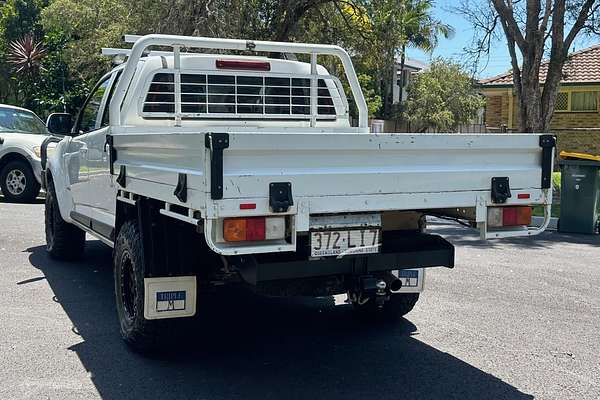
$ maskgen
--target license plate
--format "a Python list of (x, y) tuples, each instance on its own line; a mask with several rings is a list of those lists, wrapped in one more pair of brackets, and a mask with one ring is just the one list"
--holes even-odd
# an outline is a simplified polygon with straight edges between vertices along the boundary
[(375, 253), (379, 252), (381, 237), (381, 230), (378, 228), (367, 228), (363, 229), (335, 230), (315, 231), (311, 232), (311, 257), (335, 256), (355, 254), (362, 254)]

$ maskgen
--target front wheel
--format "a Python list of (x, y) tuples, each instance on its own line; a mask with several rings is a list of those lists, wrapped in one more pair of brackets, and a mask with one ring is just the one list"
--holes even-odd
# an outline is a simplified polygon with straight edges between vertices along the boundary
[(45, 224), (46, 248), (51, 257), (55, 259), (71, 261), (81, 257), (85, 247), (85, 232), (79, 228), (65, 221), (62, 217), (60, 213), (58, 202), (51, 180), (48, 185), (45, 201)]
[(400, 318), (407, 314), (413, 309), (419, 298), (419, 293), (389, 293), (390, 298), (380, 308), (374, 298), (370, 298), (366, 302), (361, 304), (356, 301), (352, 303), (356, 311), (362, 316), (375, 317), (379, 317), (379, 316), (392, 319)]
[(31, 166), (25, 161), (16, 160), (6, 164), (0, 172), (0, 187), (4, 196), (8, 201), (24, 203), (31, 202), (36, 198), (40, 191), (40, 185), (34, 176)]

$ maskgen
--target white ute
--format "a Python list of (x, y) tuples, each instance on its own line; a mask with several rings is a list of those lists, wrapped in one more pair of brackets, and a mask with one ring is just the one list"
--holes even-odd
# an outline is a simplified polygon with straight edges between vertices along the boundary
[[(82, 255), (86, 232), (113, 247), (116, 301), (122, 337), (140, 351), (156, 345), (167, 330), (164, 319), (194, 316), (197, 295), (227, 284), (243, 283), (263, 294), (323, 296), (346, 293), (360, 313), (399, 316), (411, 311), (423, 288), (424, 267), (454, 267), (454, 247), (442, 237), (424, 232), (426, 215), (457, 219), (479, 229), (483, 239), (534, 235), (543, 231), (549, 220), (554, 144), (553, 136), (536, 134), (457, 134), (369, 133), (366, 104), (348, 54), (338, 46), (157, 35), (124, 37), (133, 45), (132, 50), (104, 49), (104, 54), (129, 58), (102, 78), (85, 103), (68, 137), (49, 139), (43, 147), (47, 249), (54, 258), (71, 259)], [(351, 126), (349, 103), (340, 80), (316, 62), (319, 55), (338, 57), (358, 112), (358, 127)], [(542, 205), (546, 215), (541, 226), (531, 226), (531, 212), (534, 205)], [(256, 54), (296, 54), (310, 62), (252, 56)], [(210, 54), (190, 52), (197, 49), (211, 50)], [(47, 152), (47, 143), (55, 141), (56, 147)]]

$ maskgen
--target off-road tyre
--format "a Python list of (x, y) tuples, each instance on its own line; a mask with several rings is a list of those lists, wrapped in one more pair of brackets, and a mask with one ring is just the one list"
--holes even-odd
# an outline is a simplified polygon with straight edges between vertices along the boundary
[(127, 221), (122, 225), (116, 240), (114, 250), (114, 274), (116, 305), (120, 327), (120, 332), (123, 339), (133, 350), (142, 353), (147, 353), (157, 349), (162, 339), (161, 334), (165, 331), (161, 329), (162, 321), (158, 320), (148, 320), (144, 318), (144, 269), (143, 245), (139, 225), (134, 221)]
[(389, 300), (384, 303), (382, 307), (378, 307), (374, 299), (370, 299), (365, 303), (361, 305), (357, 303), (353, 302), (353, 305), (358, 315), (363, 318), (367, 318), (398, 319), (409, 313), (413, 309), (419, 298), (419, 293), (392, 293)]
[(45, 223), (46, 249), (51, 257), (58, 260), (69, 261), (77, 260), (82, 257), (85, 246), (85, 232), (76, 226), (65, 221), (61, 216), (58, 203), (52, 182), (49, 181), (45, 201)]
[(8, 202), (23, 203), (29, 203), (34, 201), (37, 197), (40, 191), (40, 183), (36, 180), (31, 167), (26, 161), (16, 160), (7, 163), (0, 172), (0, 188), (4, 197)]

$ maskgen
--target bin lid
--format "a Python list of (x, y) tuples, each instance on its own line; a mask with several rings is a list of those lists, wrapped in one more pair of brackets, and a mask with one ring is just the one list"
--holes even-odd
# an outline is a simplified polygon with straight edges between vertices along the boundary
[(596, 161), (600, 162), (600, 155), (595, 155), (586, 153), (574, 152), (561, 151), (559, 155), (563, 159), (572, 159), (581, 160)]
[(568, 165), (587, 166), (592, 167), (596, 167), (600, 168), (600, 156), (583, 153), (572, 152), (560, 151), (560, 157), (563, 158), (559, 161), (559, 165), (563, 166)]

